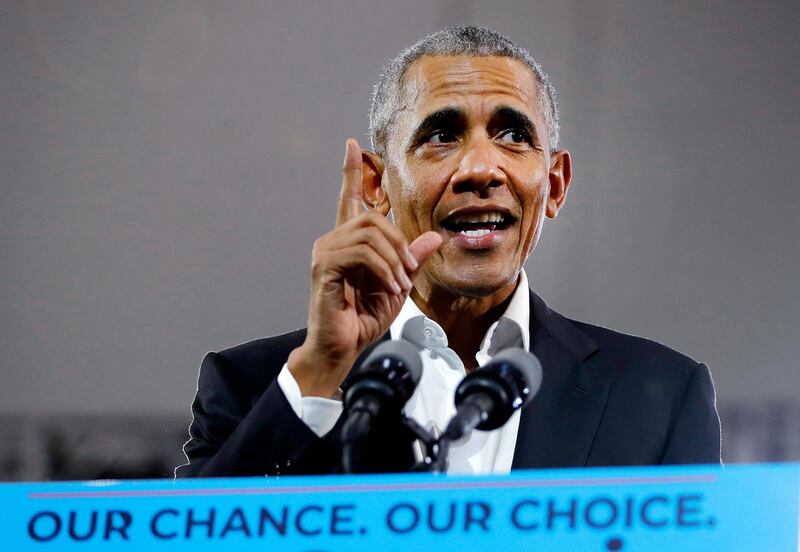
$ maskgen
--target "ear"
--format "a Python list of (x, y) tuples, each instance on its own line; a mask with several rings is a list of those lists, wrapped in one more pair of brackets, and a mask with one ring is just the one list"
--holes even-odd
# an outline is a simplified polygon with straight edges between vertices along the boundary
[(379, 211), (383, 216), (387, 216), (390, 209), (388, 197), (381, 184), (384, 171), (384, 163), (380, 155), (368, 150), (362, 150), (362, 197), (364, 202), (369, 209)]
[(571, 180), (571, 158), (570, 153), (566, 150), (562, 149), (554, 152), (551, 155), (549, 178), (550, 185), (549, 196), (547, 200), (546, 215), (548, 218), (555, 219), (564, 203), (567, 195)]

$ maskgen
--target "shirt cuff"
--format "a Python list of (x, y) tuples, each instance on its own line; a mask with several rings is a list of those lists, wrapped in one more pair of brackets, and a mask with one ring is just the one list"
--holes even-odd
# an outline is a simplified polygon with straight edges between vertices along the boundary
[(343, 410), (342, 400), (329, 399), (311, 396), (303, 398), (298, 384), (288, 368), (288, 363), (285, 363), (278, 376), (277, 383), (298, 418), (304, 422), (315, 434), (321, 437), (328, 433), (335, 425)]

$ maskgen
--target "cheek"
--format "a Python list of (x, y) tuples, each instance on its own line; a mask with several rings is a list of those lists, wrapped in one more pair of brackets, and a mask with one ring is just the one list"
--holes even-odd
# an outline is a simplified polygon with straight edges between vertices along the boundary
[(418, 220), (419, 205), (420, 201), (418, 189), (408, 180), (394, 178), (390, 178), (386, 189), (390, 204), (391, 217), (394, 223), (403, 233), (410, 242), (419, 234), (420, 224)]
[(399, 198), (411, 199), (415, 196), (418, 186), (407, 164), (400, 164), (400, 166), (394, 166), (390, 171), (390, 177), (392, 189), (396, 191)]
[(522, 239), (523, 248), (528, 255), (531, 252), (541, 231), (545, 215), (546, 206), (546, 202), (548, 195), (548, 187), (546, 183), (534, 187), (526, 197), (526, 203), (524, 211), (524, 217), (525, 221)]
[(393, 214), (397, 223), (406, 227), (410, 226), (427, 229), (429, 227), (437, 196), (431, 185), (431, 177), (419, 171), (412, 170), (408, 165), (387, 170), (388, 179), (387, 188)]

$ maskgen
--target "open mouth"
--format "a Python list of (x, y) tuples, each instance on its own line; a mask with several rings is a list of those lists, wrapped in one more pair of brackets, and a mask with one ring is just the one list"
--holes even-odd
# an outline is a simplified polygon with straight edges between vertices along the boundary
[(442, 227), (452, 232), (469, 237), (479, 237), (487, 235), (496, 230), (502, 230), (507, 228), (515, 222), (514, 217), (509, 214), (498, 211), (484, 211), (482, 212), (477, 212), (458, 214), (448, 217), (441, 222)]

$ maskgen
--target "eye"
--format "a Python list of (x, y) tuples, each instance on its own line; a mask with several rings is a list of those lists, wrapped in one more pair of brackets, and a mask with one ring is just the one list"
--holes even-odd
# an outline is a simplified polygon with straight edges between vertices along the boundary
[(519, 144), (530, 143), (530, 137), (527, 132), (517, 129), (509, 129), (502, 132), (498, 135), (497, 139), (502, 142), (507, 143)]
[(437, 144), (451, 143), (457, 141), (457, 137), (454, 133), (447, 131), (436, 131), (428, 136), (427, 141), (428, 143)]

